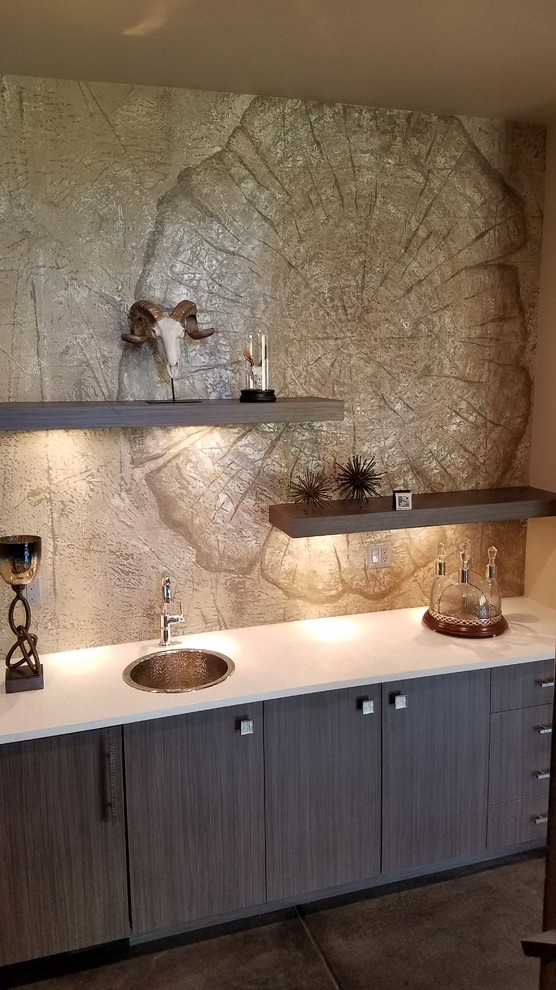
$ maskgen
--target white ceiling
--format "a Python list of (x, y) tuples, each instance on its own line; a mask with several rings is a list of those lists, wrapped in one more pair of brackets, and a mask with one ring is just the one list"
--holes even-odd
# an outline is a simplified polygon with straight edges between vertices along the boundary
[(278, 0), (2, 0), (0, 8), (0, 66), (2, 73), (185, 87), (391, 107), (544, 121), (556, 117), (556, 0)]

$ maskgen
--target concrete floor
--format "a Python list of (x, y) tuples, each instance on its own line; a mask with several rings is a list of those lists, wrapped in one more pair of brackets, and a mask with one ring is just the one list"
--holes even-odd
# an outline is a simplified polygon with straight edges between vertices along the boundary
[(374, 895), (330, 906), (314, 905), (280, 914), (278, 919), (212, 937), (185, 936), (129, 950), (75, 956), (0, 972), (0, 990), (19, 987), (25, 990), (538, 990), (538, 962), (522, 955), (519, 938), (540, 930), (545, 860), (537, 856), (486, 870), (388, 893), (377, 891)]

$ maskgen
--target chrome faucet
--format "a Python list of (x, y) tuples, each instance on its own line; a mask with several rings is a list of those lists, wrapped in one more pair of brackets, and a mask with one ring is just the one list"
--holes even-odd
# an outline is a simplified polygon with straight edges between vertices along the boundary
[(160, 617), (160, 626), (161, 632), (160, 645), (168, 646), (171, 645), (171, 625), (175, 623), (185, 622), (183, 611), (183, 604), (180, 602), (179, 614), (170, 614), (169, 607), (173, 600), (169, 574), (165, 574), (162, 579), (162, 594), (163, 602), (162, 611)]

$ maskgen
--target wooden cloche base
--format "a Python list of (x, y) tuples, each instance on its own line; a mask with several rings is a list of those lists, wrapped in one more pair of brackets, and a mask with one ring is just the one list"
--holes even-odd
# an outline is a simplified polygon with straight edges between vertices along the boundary
[(472, 638), (481, 638), (498, 636), (507, 630), (508, 624), (503, 615), (500, 615), (496, 621), (482, 626), (478, 624), (459, 623), (453, 620), (438, 618), (427, 609), (423, 616), (422, 620), (425, 625), (432, 630), (448, 635)]

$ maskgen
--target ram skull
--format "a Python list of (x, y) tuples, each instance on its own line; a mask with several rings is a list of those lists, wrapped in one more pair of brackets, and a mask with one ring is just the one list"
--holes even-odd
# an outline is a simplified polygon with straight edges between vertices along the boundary
[(124, 341), (137, 345), (143, 345), (147, 339), (155, 340), (157, 347), (158, 355), (165, 364), (171, 379), (175, 379), (178, 373), (180, 354), (180, 342), (186, 335), (195, 340), (206, 338), (214, 333), (214, 328), (199, 329), (196, 316), (197, 308), (191, 300), (181, 300), (167, 317), (156, 304), (148, 300), (138, 300), (131, 305), (128, 317), (129, 333), (122, 333), (121, 337)]

